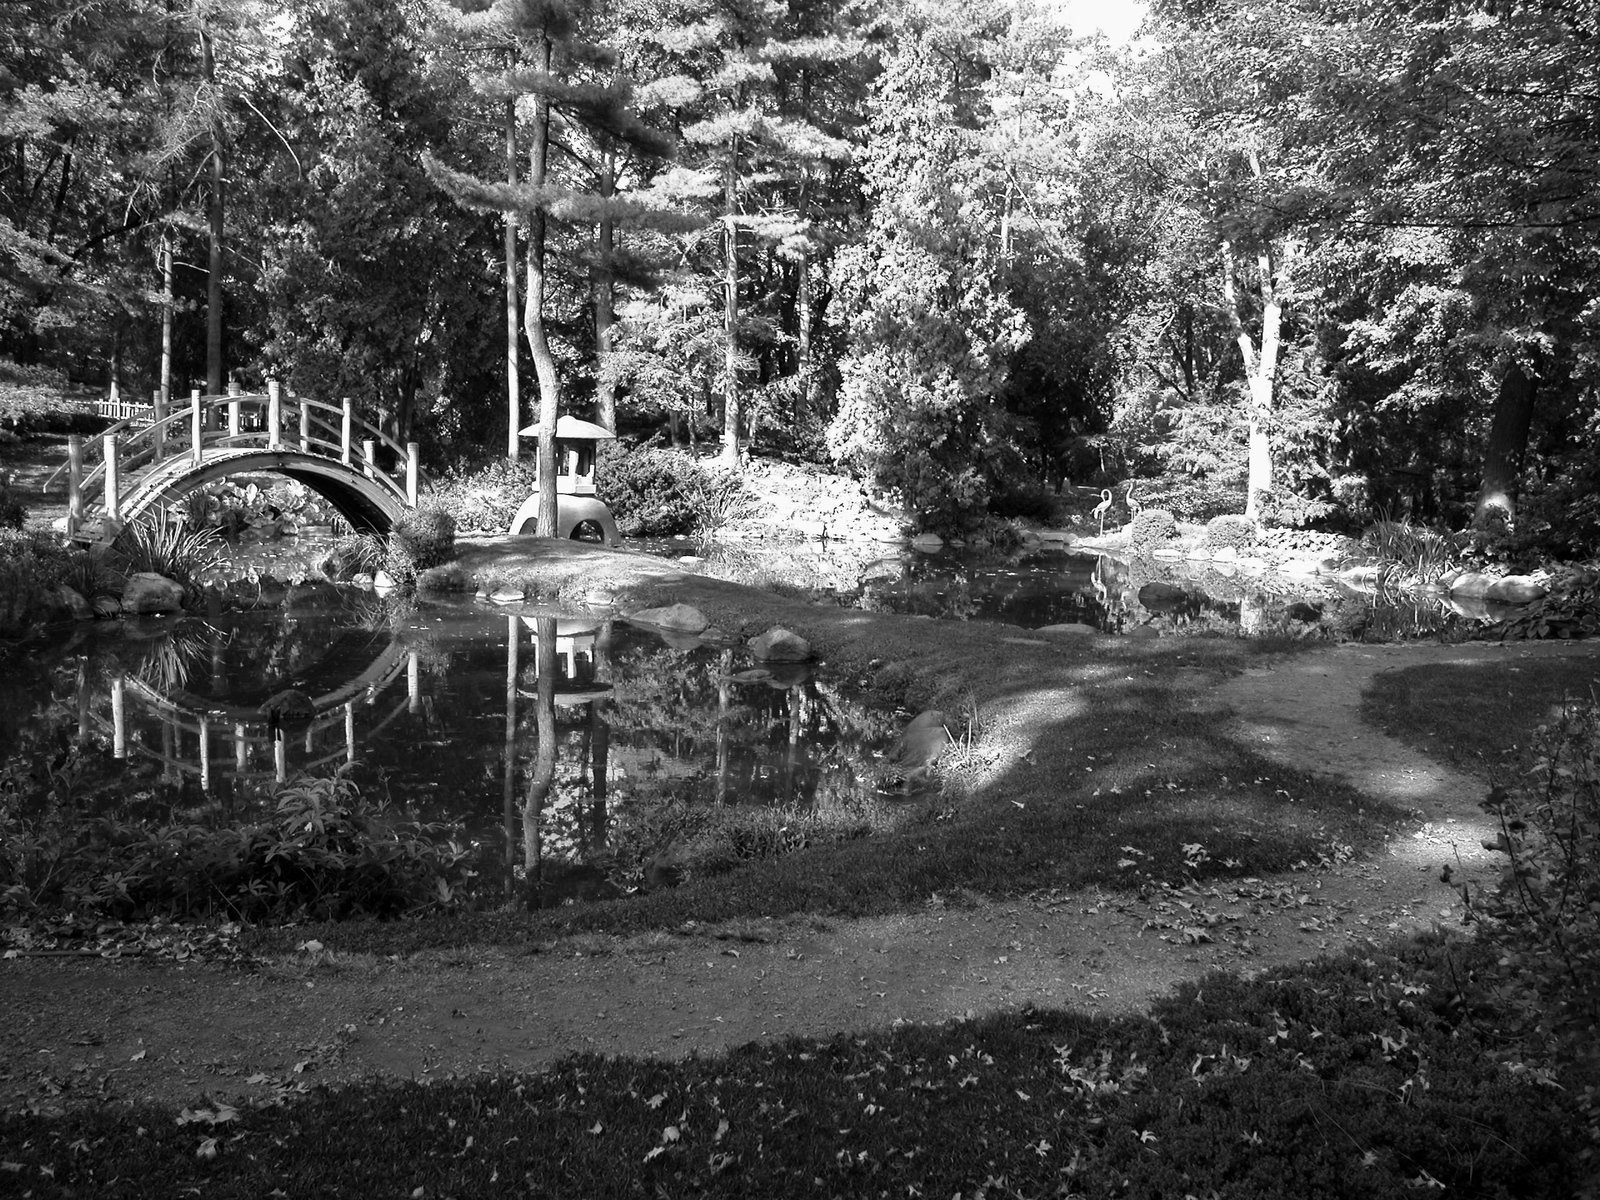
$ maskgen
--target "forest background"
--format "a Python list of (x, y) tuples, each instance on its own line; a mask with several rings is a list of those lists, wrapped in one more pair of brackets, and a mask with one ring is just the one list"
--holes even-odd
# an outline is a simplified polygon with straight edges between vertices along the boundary
[(348, 395), (439, 470), (520, 454), (517, 428), (556, 410), (715, 451), (732, 468), (748, 450), (841, 465), (900, 497), (920, 527), (952, 531), (988, 515), (1043, 516), (1062, 484), (1140, 484), (1144, 499), (1192, 520), (1238, 511), (1280, 524), (1354, 530), (1383, 514), (1476, 531), (1489, 553), (1580, 558), (1600, 545), (1596, 332), (1600, 332), (1600, 45), (1585, 5), (1571, 0), (1420, 2), (1389, 0), (1157, 0), (1140, 34), (1120, 45), (1074, 32), (1057, 9), (1020, 0), (494, 0), (11, 0), (0, 14), (0, 401), (62, 377), (135, 397), (281, 379), (308, 395)]

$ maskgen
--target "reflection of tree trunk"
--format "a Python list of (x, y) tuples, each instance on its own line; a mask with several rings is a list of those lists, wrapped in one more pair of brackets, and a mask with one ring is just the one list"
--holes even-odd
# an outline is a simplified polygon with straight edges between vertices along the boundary
[(607, 797), (608, 792), (609, 724), (602, 713), (602, 702), (596, 701), (590, 704), (592, 766), (591, 827), (594, 844), (599, 848), (605, 845), (608, 829)]
[(716, 802), (720, 805), (725, 803), (727, 798), (730, 751), (730, 735), (728, 714), (731, 686), (727, 677), (731, 674), (733, 663), (732, 650), (724, 650), (720, 657), (720, 676), (718, 687), (717, 751), (716, 769), (717, 775)]
[(553, 785), (556, 762), (555, 687), (557, 674), (556, 621), (554, 617), (538, 617), (536, 621), (537, 648), (536, 652), (537, 696), (536, 702), (537, 744), (533, 769), (529, 778), (523, 805), (524, 859), (530, 888), (537, 889), (542, 856), (541, 825), (542, 809)]
[(507, 661), (503, 780), (503, 824), (505, 836), (504, 865), (504, 880), (508, 902), (515, 893), (516, 832), (515, 827), (516, 812), (515, 791), (517, 713), (517, 688), (519, 671), (520, 619), (510, 615), (507, 619)]
[(1264, 594), (1257, 592), (1247, 592), (1241, 597), (1240, 618), (1240, 631), (1244, 634), (1254, 636), (1262, 634), (1265, 630), (1267, 610), (1267, 599)]
[(788, 743), (782, 792), (782, 799), (785, 804), (793, 802), (798, 767), (800, 736), (803, 725), (805, 705), (805, 690), (803, 684), (796, 684), (788, 690), (787, 697), (789, 711), (788, 728)]
[(161, 353), (159, 387), (163, 409), (171, 402), (171, 391), (174, 308), (174, 272), (172, 235), (170, 229), (164, 231), (161, 240), (162, 294)]
[(1496, 513), (1507, 519), (1514, 518), (1518, 484), (1531, 425), (1538, 381), (1529, 376), (1516, 361), (1512, 360), (1502, 378), (1493, 413), (1484, 459), (1482, 484), (1474, 518), (1475, 523), (1482, 523)]

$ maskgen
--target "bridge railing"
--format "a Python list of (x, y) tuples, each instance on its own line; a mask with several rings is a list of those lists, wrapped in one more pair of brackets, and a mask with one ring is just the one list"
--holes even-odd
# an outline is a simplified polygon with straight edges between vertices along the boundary
[[(121, 522), (123, 496), (139, 476), (176, 457), (186, 457), (197, 468), (204, 465), (208, 451), (266, 450), (299, 452), (336, 461), (368, 477), (408, 506), (416, 505), (420, 478), (417, 443), (401, 444), (356, 415), (349, 397), (337, 404), (284, 393), (274, 380), (264, 393), (191, 394), (189, 404), (173, 408), (156, 395), (151, 406), (91, 438), (69, 437), (68, 461), (45, 482), (47, 491), (65, 471), (67, 478), (68, 502), (67, 533), (72, 537), (84, 523), (89, 507), (98, 502), (109, 522)], [(386, 450), (393, 466), (384, 466), (378, 448)]]

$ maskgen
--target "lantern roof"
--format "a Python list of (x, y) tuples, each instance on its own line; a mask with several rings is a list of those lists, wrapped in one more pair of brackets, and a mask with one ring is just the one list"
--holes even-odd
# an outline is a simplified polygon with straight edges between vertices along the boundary
[[(584, 440), (614, 440), (616, 435), (600, 425), (568, 415), (562, 415), (557, 420), (554, 436), (559, 439)], [(518, 431), (520, 436), (536, 436), (539, 432), (539, 424), (535, 422)]]

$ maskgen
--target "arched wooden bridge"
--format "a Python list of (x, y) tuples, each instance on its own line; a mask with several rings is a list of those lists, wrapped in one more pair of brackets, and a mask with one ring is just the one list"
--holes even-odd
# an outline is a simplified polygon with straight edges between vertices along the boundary
[(68, 512), (66, 533), (77, 540), (110, 543), (130, 521), (178, 500), (192, 490), (231, 474), (251, 472), (274, 473), (296, 480), (322, 495), (357, 531), (386, 532), (417, 500), (419, 479), (417, 443), (403, 446), (356, 416), (349, 398), (337, 404), (284, 394), (276, 382), (265, 393), (191, 394), (189, 404), (170, 409), (156, 398), (147, 423), (136, 416), (120, 421), (93, 439), (71, 438), (67, 461)]

